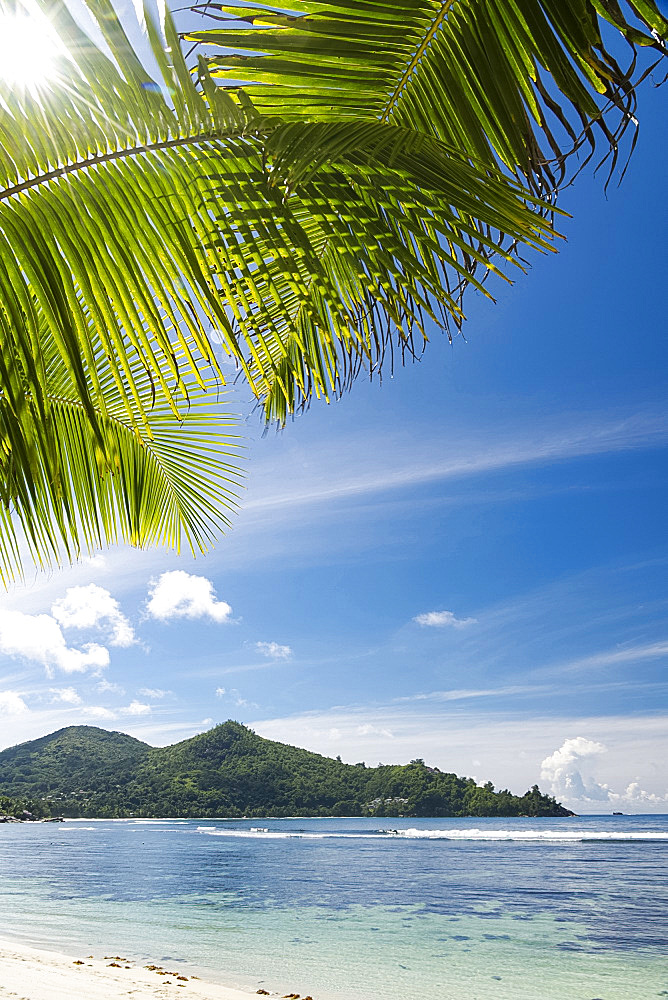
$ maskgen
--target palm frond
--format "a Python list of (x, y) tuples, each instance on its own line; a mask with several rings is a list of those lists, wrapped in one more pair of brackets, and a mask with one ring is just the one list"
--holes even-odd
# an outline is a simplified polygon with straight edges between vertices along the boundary
[[(565, 182), (570, 173), (571, 155), (584, 144), (593, 148), (598, 135), (615, 160), (626, 127), (635, 124), (635, 86), (648, 67), (637, 63), (637, 49), (649, 47), (664, 55), (668, 23), (653, 0), (625, 3), (612, 0), (387, 0), (379, 4), (341, 0), (296, 0), (287, 11), (246, 0), (234, 6), (208, 2), (192, 8), (220, 21), (223, 28), (189, 32), (187, 38), (203, 46), (211, 73), (233, 90), (241, 82), (262, 114), (280, 113), (287, 120), (372, 120), (390, 122), (430, 134), (479, 164), (499, 163), (543, 196)], [(605, 43), (606, 34), (620, 33), (628, 45), (628, 63), (624, 68)]]
[(102, 29), (112, 58), (93, 45), (60, 1), (47, 7), (66, 52), (53, 87), (36, 95), (7, 86), (0, 95), (0, 124), (5, 140), (0, 163), (0, 336), (9, 356), (19, 360), (31, 397), (45, 415), (49, 408), (37, 320), (46, 322), (96, 435), (98, 451), (113, 463), (115, 442), (106, 434), (106, 400), (97, 383), (93, 343), (100, 345), (126, 406), (127, 419), (148, 429), (148, 415), (135, 382), (135, 359), (143, 364), (177, 415), (186, 403), (185, 378), (208, 363), (224, 379), (207, 334), (214, 328), (225, 352), (234, 357), (271, 416), (283, 417), (315, 392), (327, 397), (362, 360), (373, 366), (393, 331), (405, 345), (422, 309), (461, 321), (460, 282), (514, 243), (546, 247), (549, 228), (522, 187), (503, 181), (496, 166), (472, 164), (433, 136), (417, 136), (395, 123), (362, 122), (347, 134), (330, 123), (284, 122), (279, 115), (261, 116), (243, 93), (230, 98), (202, 68), (197, 86), (186, 68), (170, 16), (159, 26), (146, 13), (148, 36), (161, 76), (157, 83), (146, 74), (109, 1), (90, 0), (88, 7)]
[[(566, 171), (566, 147), (553, 134), (550, 115), (574, 147), (600, 129), (613, 150), (634, 109), (635, 49), (662, 45), (666, 24), (651, 0), (636, 0), (627, 19), (615, 0), (483, 0), (303, 3), (295, 17), (269, 8), (214, 8), (238, 27), (191, 36), (198, 42), (265, 54), (209, 56), (188, 67), (170, 14), (160, 21), (145, 9), (146, 38), (158, 73), (151, 78), (109, 0), (83, 0), (105, 42), (95, 45), (60, 0), (35, 0), (60, 40), (58, 71), (48, 88), (20, 88), (0, 79), (0, 508), (0, 575), (18, 572), (23, 551), (44, 565), (115, 540), (205, 546), (225, 523), (238, 479), (226, 421), (207, 394), (225, 381), (216, 346), (233, 358), (270, 417), (282, 421), (314, 395), (332, 397), (363, 368), (378, 371), (386, 352), (420, 349), (429, 317), (444, 326), (462, 322), (462, 292), (468, 283), (484, 292), (484, 274), (521, 267), (521, 248), (552, 248), (552, 189)], [(622, 70), (601, 42), (601, 22), (613, 23), (630, 44), (631, 66)], [(619, 110), (621, 125), (612, 130), (601, 112), (607, 101)], [(0, 13), (10, 15), (15, 0), (0, 0)]]
[(2, 384), (16, 386), (18, 391), (0, 396), (0, 461), (2, 484), (0, 499), (0, 578), (5, 585), (21, 574), (25, 558), (42, 567), (74, 560), (107, 544), (126, 542), (139, 547), (160, 543), (179, 550), (184, 544), (194, 551), (204, 551), (226, 526), (236, 506), (241, 483), (239, 440), (235, 429), (239, 420), (226, 410), (224, 399), (210, 378), (202, 388), (189, 378), (189, 410), (177, 421), (164, 394), (155, 387), (140, 358), (131, 359), (130, 373), (138, 400), (129, 403), (133, 410), (146, 409), (146, 424), (128, 418), (126, 397), (118, 392), (117, 377), (100, 343), (92, 339), (98, 397), (104, 401), (104, 415), (98, 414), (106, 437), (113, 442), (114, 465), (98, 450), (95, 432), (70, 372), (64, 367), (47, 323), (40, 322), (40, 352), (45, 367), (48, 407), (47, 414), (25, 388), (19, 360), (15, 359), (10, 373), (7, 357), (3, 356)]

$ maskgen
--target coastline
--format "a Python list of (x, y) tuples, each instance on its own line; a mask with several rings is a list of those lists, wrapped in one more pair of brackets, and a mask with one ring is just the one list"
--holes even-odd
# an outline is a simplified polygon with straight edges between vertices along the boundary
[[(194, 1000), (257, 1000), (257, 992), (237, 989), (193, 976), (181, 969), (148, 963), (146, 967), (111, 953), (107, 956), (67, 955), (29, 946), (0, 937), (0, 999), (5, 1000), (125, 1000), (130, 996), (135, 1000), (159, 1000), (181, 994)], [(267, 995), (277, 998), (279, 994), (267, 991)]]

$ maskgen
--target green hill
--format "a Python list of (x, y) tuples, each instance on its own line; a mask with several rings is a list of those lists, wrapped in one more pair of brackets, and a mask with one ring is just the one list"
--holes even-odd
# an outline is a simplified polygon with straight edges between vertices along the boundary
[(152, 748), (127, 734), (108, 731), (88, 726), (74, 726), (65, 728), (44, 737), (12, 747), (0, 752), (0, 792), (9, 795), (22, 795), (45, 796), (50, 793), (68, 796), (83, 790), (87, 792), (107, 788), (109, 784), (135, 773), (138, 766)]
[(52, 815), (109, 817), (136, 816), (244, 816), (341, 815), (410, 816), (561, 816), (571, 814), (552, 798), (542, 794), (536, 786), (520, 798), (506, 790), (496, 791), (490, 783), (480, 788), (475, 781), (429, 767), (419, 760), (406, 765), (351, 765), (298, 748), (261, 738), (244, 726), (230, 720), (204, 733), (167, 748), (153, 748), (127, 735), (85, 726), (69, 728), (0, 752), (0, 795), (39, 800)]

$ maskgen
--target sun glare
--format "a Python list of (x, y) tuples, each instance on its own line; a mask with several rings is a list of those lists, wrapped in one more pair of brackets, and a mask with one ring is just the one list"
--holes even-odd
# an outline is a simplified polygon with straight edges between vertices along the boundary
[(37, 8), (17, 5), (12, 12), (0, 9), (0, 78), (13, 87), (33, 90), (46, 84), (56, 75), (58, 59), (64, 54), (64, 48), (48, 17)]

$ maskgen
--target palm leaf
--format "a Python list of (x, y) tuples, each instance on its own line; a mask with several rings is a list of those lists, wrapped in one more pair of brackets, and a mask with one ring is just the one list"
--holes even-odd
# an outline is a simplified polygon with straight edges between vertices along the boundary
[[(22, 89), (0, 82), (0, 460), (3, 464), (1, 562), (5, 579), (18, 570), (23, 551), (44, 564), (117, 540), (205, 546), (224, 524), (237, 480), (224, 418), (209, 402), (210, 385), (224, 382), (217, 346), (233, 358), (270, 416), (281, 420), (314, 396), (338, 393), (362, 367), (376, 372), (388, 349), (412, 350), (424, 341), (427, 317), (443, 324), (462, 322), (462, 291), (469, 282), (484, 292), (484, 273), (521, 264), (521, 248), (550, 249), (552, 201), (541, 199), (555, 174), (537, 144), (542, 136), (555, 148), (546, 118), (552, 113), (568, 136), (582, 120), (587, 140), (606, 100), (619, 108), (624, 125), (633, 109), (633, 72), (619, 69), (600, 41), (600, 19), (614, 22), (632, 46), (656, 44), (666, 25), (649, 0), (635, 2), (637, 27), (625, 20), (614, 0), (541, 4), (536, 0), (394, 4), (305, 4), (300, 19), (260, 9), (270, 29), (213, 32), (196, 40), (270, 53), (245, 57), (217, 56), (188, 69), (171, 16), (160, 21), (145, 10), (147, 38), (158, 74), (149, 75), (109, 0), (85, 0), (105, 42), (100, 48), (82, 31), (61, 0), (37, 0), (61, 41), (58, 73), (49, 88)], [(250, 80), (249, 94), (232, 85), (231, 74)], [(15, 3), (0, 0), (0, 12), (10, 13)]]
[[(330, 227), (312, 224), (320, 262), (364, 322), (325, 322), (321, 279), (316, 274), (301, 293), (282, 296), (291, 313), (283, 325), (284, 356), (265, 402), (266, 415), (280, 419), (328, 383), (338, 390), (362, 367), (378, 371), (388, 345), (412, 349), (412, 336), (422, 333), (421, 312), (436, 318), (430, 306), (441, 307), (443, 325), (462, 323), (462, 296), (469, 282), (481, 288), (478, 272), (490, 267), (497, 255), (532, 243), (489, 212), (504, 180), (518, 180), (550, 203), (525, 203), (537, 213), (550, 214), (557, 189), (588, 161), (600, 136), (615, 168), (623, 134), (635, 121), (635, 87), (651, 67), (637, 68), (637, 48), (650, 47), (663, 54), (668, 24), (652, 1), (621, 6), (614, 0), (392, 0), (381, 3), (301, 0), (288, 12), (248, 1), (232, 6), (210, 3), (193, 8), (222, 23), (223, 28), (188, 32), (186, 38), (198, 45), (210, 72), (232, 95), (242, 88), (262, 115), (280, 114), (286, 123), (268, 142), (270, 167), (283, 179), (301, 213), (311, 212), (314, 182), (325, 199), (335, 168), (352, 182), (347, 202), (354, 220), (377, 232), (376, 204), (387, 221), (386, 192), (396, 195), (388, 214), (401, 233), (401, 246), (416, 246), (411, 282), (407, 267), (400, 268), (402, 292), (389, 304), (382, 296), (387, 280), (365, 282), (370, 262), (346, 253), (346, 245), (358, 246), (351, 232), (337, 240)], [(489, 184), (489, 197), (462, 205), (464, 163)], [(602, 40), (616, 29), (626, 41), (631, 62), (623, 69)], [(435, 187), (432, 166), (436, 157), (460, 187), (457, 192)], [(400, 195), (394, 184), (398, 174), (411, 177), (414, 187)], [(440, 296), (423, 277), (425, 267), (442, 289)], [(417, 204), (431, 207), (431, 219), (414, 211)], [(427, 167), (421, 139), (431, 138)], [(584, 143), (590, 149), (586, 157), (574, 158)], [(390, 283), (398, 279), (385, 257)], [(421, 241), (416, 228), (432, 242)]]
[[(246, 0), (234, 7), (210, 2), (193, 8), (221, 22), (225, 27), (187, 33), (188, 39), (204, 46), (211, 72), (233, 90), (241, 81), (257, 107), (264, 114), (279, 113), (287, 119), (390, 122), (433, 135), (477, 163), (500, 163), (541, 195), (553, 190), (567, 179), (571, 154), (586, 142), (593, 147), (598, 133), (615, 160), (623, 132), (635, 122), (635, 86), (648, 68), (638, 66), (636, 49), (648, 46), (664, 54), (668, 23), (652, 0), (623, 3), (612, 0), (385, 0), (381, 3), (344, 0), (297, 0), (288, 12)], [(627, 43), (628, 66), (622, 67), (604, 40), (619, 32)]]
[[(103, 30), (113, 62), (79, 28), (61, 2), (48, 6), (66, 54), (52, 88), (37, 95), (5, 85), (0, 120), (4, 140), (0, 163), (0, 338), (20, 364), (32, 398), (45, 415), (49, 405), (36, 323), (45, 321), (96, 434), (98, 451), (113, 462), (114, 441), (105, 435), (105, 397), (96, 383), (93, 341), (100, 344), (130, 419), (148, 428), (148, 418), (135, 383), (134, 360), (142, 362), (176, 415), (187, 401), (184, 377), (208, 363), (224, 379), (208, 336), (211, 329), (246, 375), (259, 398), (269, 401), (271, 415), (289, 413), (313, 392), (328, 396), (341, 382), (342, 370), (381, 357), (388, 324), (405, 343), (421, 308), (440, 309), (460, 320), (459, 281), (513, 242), (545, 247), (548, 227), (522, 188), (502, 182), (497, 168), (469, 163), (434, 137), (415, 137), (399, 125), (364, 122), (348, 136), (306, 121), (286, 125), (279, 116), (260, 116), (243, 94), (230, 99), (202, 69), (198, 88), (186, 69), (170, 17), (158, 26), (146, 15), (152, 51), (161, 73), (157, 83), (147, 75), (108, 0), (90, 0), (88, 7)], [(302, 354), (288, 340), (295, 327)], [(311, 313), (304, 321), (292, 295)], [(324, 252), (324, 239), (341, 248)]]
[[(239, 446), (235, 431), (236, 419), (227, 412), (210, 379), (203, 389), (191, 380), (188, 413), (178, 422), (162, 392), (156, 389), (140, 358), (129, 359), (138, 401), (130, 407), (148, 411), (147, 423), (139, 428), (139, 420), (128, 418), (126, 397), (118, 393), (116, 377), (100, 343), (94, 341), (95, 377), (105, 413), (98, 413), (106, 437), (113, 442), (114, 461), (112, 468), (97, 449), (96, 436), (70, 372), (61, 363), (58, 349), (46, 323), (40, 322), (40, 351), (44, 364), (49, 407), (46, 416), (29, 392), (4, 393), (0, 400), (0, 463), (3, 472), (0, 511), (0, 577), (5, 584), (21, 574), (25, 558), (42, 567), (76, 559), (107, 544), (126, 542), (139, 547), (160, 543), (180, 550), (185, 543), (192, 551), (204, 551), (228, 524), (240, 487)], [(7, 356), (3, 357), (3, 385), (25, 385), (17, 358), (10, 373)]]

